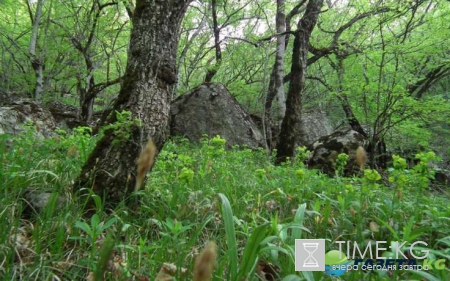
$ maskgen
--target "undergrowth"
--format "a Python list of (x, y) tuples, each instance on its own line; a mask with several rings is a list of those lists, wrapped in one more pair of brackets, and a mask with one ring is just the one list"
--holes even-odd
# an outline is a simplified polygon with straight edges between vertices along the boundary
[[(139, 196), (139, 204), (130, 209), (123, 203), (111, 210), (98, 196), (92, 195), (96, 201), (96, 212), (88, 216), (83, 210), (84, 198), (78, 198), (71, 186), (96, 141), (87, 128), (78, 128), (72, 133), (58, 131), (59, 136), (40, 140), (35, 137), (32, 126), (27, 132), (15, 137), (0, 135), (0, 181), (1, 185), (0, 214), (0, 280), (138, 280), (154, 280), (160, 270), (167, 272), (177, 280), (191, 279), (195, 257), (208, 241), (215, 241), (218, 248), (218, 263), (213, 280), (332, 280), (323, 272), (296, 272), (294, 266), (294, 250), (295, 238), (357, 241), (362, 248), (370, 241), (407, 241), (406, 245), (419, 240), (427, 242), (431, 257), (447, 259), (446, 269), (422, 271), (351, 271), (334, 280), (403, 280), (408, 279), (449, 280), (450, 213), (448, 193), (430, 191), (429, 181), (432, 176), (428, 163), (434, 159), (432, 154), (423, 153), (417, 156), (420, 161), (414, 169), (407, 169), (404, 159), (395, 156), (393, 167), (388, 170), (387, 187), (376, 170), (366, 170), (359, 176), (350, 178), (337, 175), (331, 178), (315, 170), (308, 170), (303, 163), (308, 153), (301, 149), (292, 163), (276, 166), (264, 150), (253, 150), (242, 148), (225, 149), (225, 141), (219, 137), (204, 140), (199, 144), (193, 144), (185, 139), (175, 139), (166, 143), (148, 180), (145, 189), (131, 196)], [(46, 207), (38, 213), (30, 209), (23, 193), (36, 190), (53, 194)], [(61, 204), (57, 197), (62, 195), (65, 203)]]

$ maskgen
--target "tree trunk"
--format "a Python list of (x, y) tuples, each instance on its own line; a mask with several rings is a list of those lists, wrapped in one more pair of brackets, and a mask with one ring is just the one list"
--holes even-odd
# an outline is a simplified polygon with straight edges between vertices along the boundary
[(301, 119), (302, 98), (305, 87), (307, 64), (309, 40), (314, 27), (317, 21), (323, 2), (323, 0), (309, 0), (303, 17), (299, 20), (295, 34), (293, 50), (293, 55), (291, 69), (291, 80), (287, 96), (286, 107), (286, 114), (282, 123), (279, 142), (277, 146), (277, 163), (285, 162), (290, 157), (294, 156), (295, 146), (300, 135), (299, 131)]
[(337, 91), (338, 93), (337, 97), (340, 102), (346, 117), (348, 123), (352, 130), (356, 131), (368, 139), (368, 134), (364, 130), (359, 121), (355, 115), (346, 95), (343, 90), (344, 88), (344, 76), (343, 57), (338, 55), (338, 61), (335, 67), (338, 77), (338, 87), (339, 87)]
[[(283, 81), (284, 77), (284, 61), (286, 38), (285, 34), (277, 37), (276, 58), (271, 74), (268, 92), (265, 103), (265, 123), (267, 143), (269, 149), (273, 149), (272, 138), (273, 133), (278, 133), (280, 127), (286, 111), (286, 100)], [(276, 30), (278, 34), (283, 34), (286, 30), (285, 1), (283, 0), (277, 0)], [(277, 132), (271, 132), (271, 125), (272, 124), (271, 111), (272, 103), (275, 96), (277, 100), (277, 110), (276, 123), (278, 128)]]
[(360, 123), (356, 117), (346, 95), (342, 94), (337, 96), (340, 102), (346, 116), (347, 121), (352, 130), (356, 131), (362, 135), (367, 138), (369, 136), (368, 135), (364, 130)]
[[(286, 100), (283, 81), (284, 75), (284, 66), (285, 44), (285, 35), (277, 37), (276, 61), (275, 66), (276, 70), (275, 75), (275, 87), (277, 103), (278, 107), (277, 108), (278, 112), (277, 117), (277, 125), (281, 126), (282, 121), (284, 118), (286, 111)], [(286, 18), (284, 10), (285, 8), (285, 0), (277, 0), (277, 15), (276, 17), (277, 33), (284, 33), (286, 30)]]
[(80, 93), (80, 103), (81, 107), (80, 114), (81, 120), (85, 121), (87, 123), (86, 124), (90, 122), (94, 111), (94, 107), (95, 97), (97, 95), (94, 95), (90, 92), (86, 92), (85, 89), (81, 89), (84, 92)]
[[(76, 181), (76, 186), (80, 188), (90, 188), (97, 194), (104, 197), (107, 203), (114, 205), (131, 193), (134, 187), (136, 178), (136, 160), (141, 150), (151, 137), (160, 150), (168, 136), (169, 100), (175, 85), (177, 76), (176, 69), (176, 57), (178, 41), (178, 30), (188, 4), (191, 0), (137, 0), (133, 15), (133, 26), (128, 54), (128, 60), (123, 82), (118, 98), (114, 104), (112, 113), (126, 110), (132, 112), (132, 118), (141, 120), (141, 125), (132, 125), (124, 130), (129, 130), (129, 137), (125, 138), (111, 129), (105, 131), (104, 136), (97, 144), (94, 150), (83, 167), (81, 173)], [(106, 123), (111, 123), (116, 121), (115, 113), (109, 115)]]
[(43, 4), (44, 0), (38, 0), (37, 3), (36, 12), (33, 19), (30, 7), (27, 0), (27, 3), (30, 14), (30, 18), (32, 22), (32, 32), (30, 41), (29, 52), (31, 64), (34, 71), (36, 80), (34, 89), (33, 90), (33, 95), (35, 100), (40, 100), (42, 96), (44, 89), (44, 79), (43, 72), (44, 68), (42, 58), (37, 56), (36, 52), (38, 39), (39, 25), (41, 20)]
[(216, 0), (212, 0), (212, 4), (211, 9), (212, 7), (213, 28), (214, 34), (215, 50), (216, 62), (215, 66), (214, 66), (207, 71), (204, 82), (209, 84), (212, 80), (212, 79), (216, 74), (220, 66), (222, 58), (220, 43), (220, 29), (218, 25), (217, 14), (217, 2)]
[(81, 77), (78, 82), (78, 91), (80, 102), (80, 114), (81, 120), (85, 121), (87, 125), (90, 121), (93, 114), (93, 110), (95, 99), (97, 95), (93, 88), (95, 84), (93, 73), (94, 71), (93, 64), (90, 58), (87, 54), (84, 54), (87, 67), (89, 73), (87, 78), (85, 80), (85, 84), (84, 88)]

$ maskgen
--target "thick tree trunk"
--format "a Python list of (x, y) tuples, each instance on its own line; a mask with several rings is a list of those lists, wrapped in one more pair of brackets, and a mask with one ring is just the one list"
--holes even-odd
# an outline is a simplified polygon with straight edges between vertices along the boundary
[[(141, 150), (151, 137), (158, 148), (162, 148), (168, 134), (169, 100), (176, 82), (176, 56), (178, 41), (178, 30), (189, 0), (137, 0), (133, 15), (133, 27), (131, 35), (127, 66), (119, 95), (112, 112), (126, 110), (132, 112), (132, 118), (141, 120), (141, 126), (134, 125), (129, 128), (130, 137), (126, 139), (117, 134), (111, 129), (106, 131), (103, 138), (99, 141), (89, 158), (76, 182), (76, 186), (80, 188), (92, 188), (95, 193), (104, 197), (109, 204), (115, 204), (131, 193), (134, 187), (136, 178), (136, 160)], [(116, 116), (111, 113), (106, 123), (116, 122)]]
[(302, 98), (305, 87), (307, 64), (309, 40), (314, 27), (317, 21), (319, 13), (324, 0), (309, 0), (303, 17), (299, 20), (295, 34), (293, 50), (293, 54), (291, 70), (291, 80), (287, 96), (286, 107), (286, 114), (281, 126), (280, 139), (277, 148), (278, 152), (277, 157), (277, 163), (283, 162), (294, 155), (296, 143), (300, 136), (301, 132), (299, 132), (301, 117)]

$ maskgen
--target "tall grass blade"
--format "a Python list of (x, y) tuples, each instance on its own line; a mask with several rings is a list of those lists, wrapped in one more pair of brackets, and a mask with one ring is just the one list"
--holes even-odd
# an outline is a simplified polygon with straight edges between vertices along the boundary
[[(306, 203), (304, 203), (300, 205), (296, 212), (293, 220), (293, 224), (303, 226), (303, 222), (305, 217), (306, 207)], [(295, 239), (301, 239), (302, 235), (303, 229), (299, 227), (294, 227), (296, 228), (292, 228), (292, 232), (290, 244), (294, 244), (295, 243)]]
[(231, 206), (227, 198), (224, 194), (220, 193), (218, 195), (222, 203), (222, 215), (225, 225), (226, 238), (228, 249), (229, 271), (228, 273), (229, 275), (227, 279), (230, 280), (236, 280), (237, 275), (238, 273), (238, 269), (237, 246), (235, 230), (233, 220), (233, 215)]
[(98, 261), (94, 275), (94, 281), (99, 281), (104, 280), (104, 274), (107, 269), (108, 262), (110, 261), (112, 253), (115, 243), (113, 238), (111, 234), (109, 233), (108, 233), (106, 238), (102, 244), (99, 255), (99, 261)]
[(259, 226), (254, 230), (249, 239), (246, 245), (242, 259), (240, 269), (238, 275), (238, 280), (248, 280), (249, 275), (252, 273), (258, 260), (258, 255), (261, 249), (261, 242), (265, 239), (267, 232), (270, 227), (270, 224), (264, 224)]

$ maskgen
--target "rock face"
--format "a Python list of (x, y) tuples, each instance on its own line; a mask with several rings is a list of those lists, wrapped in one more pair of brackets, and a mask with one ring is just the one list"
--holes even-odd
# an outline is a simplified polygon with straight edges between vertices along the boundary
[(55, 102), (48, 103), (47, 106), (49, 110), (53, 116), (56, 122), (57, 126), (63, 129), (72, 129), (79, 126), (86, 126), (79, 118), (79, 109), (75, 106), (67, 105), (63, 103), (58, 101), (53, 101)]
[[(329, 135), (333, 133), (333, 128), (328, 118), (325, 113), (321, 111), (315, 112), (306, 112), (302, 113), (302, 122), (300, 126), (301, 130), (299, 131), (303, 132), (296, 146), (306, 146), (306, 147), (310, 146), (317, 140), (321, 137)], [(276, 146), (279, 140), (279, 128), (275, 124), (271, 124), (272, 137), (271, 142), (273, 147), (277, 147)], [(251, 114), (251, 118), (257, 125), (261, 132), (263, 131), (262, 119), (259, 115)]]
[(297, 145), (302, 146), (310, 146), (321, 137), (329, 135), (333, 133), (333, 129), (328, 118), (325, 113), (321, 111), (315, 112), (307, 112), (303, 113), (302, 118), (301, 126), (302, 130), (301, 131), (305, 134), (301, 136), (302, 142)]
[(171, 135), (186, 137), (192, 141), (199, 141), (204, 133), (212, 137), (218, 135), (227, 140), (227, 145), (245, 145), (251, 148), (255, 148), (264, 145), (263, 135), (250, 117), (236, 100), (222, 84), (206, 84), (200, 86), (189, 93), (182, 96), (173, 101), (171, 105)]
[(343, 131), (338, 131), (331, 134), (320, 138), (309, 148), (312, 152), (311, 158), (309, 160), (309, 167), (321, 170), (330, 175), (335, 175), (335, 165), (337, 157), (340, 153), (345, 153), (349, 155), (349, 158), (347, 166), (344, 172), (348, 175), (356, 172), (358, 168), (355, 162), (356, 149), (360, 146), (365, 147), (366, 143), (365, 137), (353, 130), (347, 130)]
[(53, 117), (49, 111), (36, 102), (29, 100), (19, 100), (7, 106), (0, 107), (0, 134), (10, 134), (14, 135), (23, 132), (23, 126), (27, 121), (34, 125), (36, 129), (37, 136), (48, 137), (52, 135), (56, 125)]

